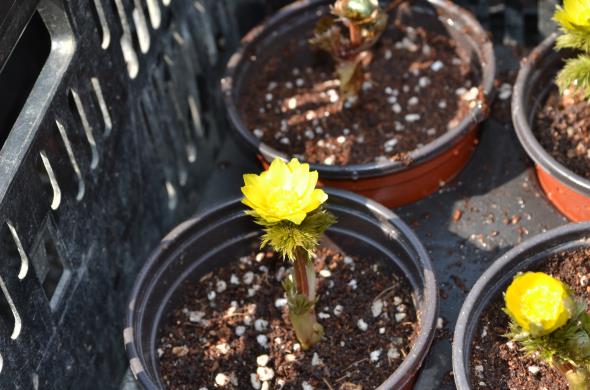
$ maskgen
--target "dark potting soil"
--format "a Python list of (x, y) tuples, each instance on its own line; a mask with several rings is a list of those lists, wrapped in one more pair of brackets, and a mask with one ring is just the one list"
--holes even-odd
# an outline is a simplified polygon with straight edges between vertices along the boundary
[[(172, 311), (161, 331), (158, 344), (161, 372), (164, 384), (170, 389), (228, 388), (233, 389), (265, 388), (270, 389), (372, 389), (381, 384), (401, 363), (411, 347), (417, 332), (417, 321), (409, 284), (384, 263), (348, 257), (334, 249), (320, 249), (315, 263), (318, 274), (319, 300), (316, 306), (318, 321), (326, 328), (323, 341), (306, 351), (302, 350), (295, 337), (288, 318), (286, 303), (280, 281), (284, 277), (287, 264), (271, 252), (255, 252), (213, 272), (187, 286), (178, 308)], [(270, 378), (267, 384), (261, 383), (264, 378)]]
[(265, 143), (276, 149), (309, 162), (330, 165), (342, 165), (386, 161), (408, 161), (408, 153), (431, 142), (459, 123), (482, 98), (479, 86), (479, 69), (475, 69), (469, 58), (456, 47), (456, 43), (439, 24), (437, 19), (420, 15), (417, 21), (409, 20), (396, 27), (392, 16), (389, 28), (374, 49), (372, 61), (366, 70), (366, 79), (359, 101), (353, 105), (345, 104), (342, 109), (339, 103), (339, 82), (335, 76), (332, 59), (326, 54), (310, 48), (308, 40), (312, 35), (295, 37), (283, 44), (273, 53), (254, 64), (257, 70), (244, 83), (239, 101), (239, 108), (247, 126)]
[(550, 93), (542, 108), (537, 114), (534, 131), (537, 138), (545, 150), (549, 153), (558, 161), (574, 172), (583, 177), (590, 178), (590, 105), (583, 97), (568, 90), (562, 97), (556, 87)]
[[(473, 340), (470, 373), (471, 382), (474, 389), (515, 390), (567, 390), (568, 386), (566, 381), (562, 378), (558, 371), (533, 357), (524, 355), (519, 349), (518, 344), (511, 342), (503, 336), (507, 332), (508, 317), (502, 310), (504, 302), (501, 294), (484, 311), (480, 320), (477, 337)], [(585, 297), (590, 305), (590, 249), (579, 249), (554, 255), (545, 262), (542, 266), (534, 270), (545, 272), (568, 284), (579, 297)]]

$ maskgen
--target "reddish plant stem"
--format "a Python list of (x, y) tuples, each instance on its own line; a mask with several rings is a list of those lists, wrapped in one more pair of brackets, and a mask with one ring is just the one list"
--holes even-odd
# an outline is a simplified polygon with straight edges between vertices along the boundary
[(348, 27), (349, 27), (349, 32), (350, 40), (353, 46), (358, 47), (361, 43), (361, 29), (357, 26), (352, 23), (350, 23)]
[(389, 13), (393, 11), (399, 6), (403, 3), (407, 1), (410, 2), (407, 0), (395, 0), (391, 2), (386, 9), (386, 12)]
[(306, 265), (308, 258), (306, 251), (302, 248), (298, 248), (295, 252), (294, 272), (296, 288), (298, 293), (308, 298), (309, 292), (309, 287), (307, 277), (306, 269)]

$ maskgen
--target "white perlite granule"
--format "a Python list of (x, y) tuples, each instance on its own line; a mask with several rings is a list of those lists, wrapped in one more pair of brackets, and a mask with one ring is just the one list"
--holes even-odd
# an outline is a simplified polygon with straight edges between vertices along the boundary
[(365, 331), (368, 329), (368, 325), (362, 318), (357, 321), (357, 326), (360, 330), (364, 332)]

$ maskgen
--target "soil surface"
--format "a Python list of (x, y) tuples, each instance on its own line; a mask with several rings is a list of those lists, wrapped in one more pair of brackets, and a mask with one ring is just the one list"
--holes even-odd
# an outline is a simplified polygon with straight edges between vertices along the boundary
[[(473, 389), (516, 390), (567, 390), (568, 386), (566, 381), (562, 378), (558, 371), (531, 356), (525, 356), (519, 349), (518, 345), (502, 336), (508, 332), (508, 317), (502, 310), (504, 303), (502, 296), (498, 296), (492, 304), (485, 309), (480, 320), (478, 336), (473, 342), (470, 377)], [(584, 297), (590, 305), (590, 249), (580, 249), (554, 255), (535, 271), (545, 272), (568, 284), (579, 297)]]
[(408, 161), (408, 153), (431, 142), (457, 125), (482, 98), (479, 86), (479, 69), (475, 69), (469, 57), (460, 51), (436, 18), (421, 15), (417, 22), (408, 17), (402, 21), (390, 16), (390, 26), (374, 49), (372, 61), (365, 70), (366, 80), (359, 100), (353, 104), (339, 102), (339, 82), (334, 75), (333, 61), (327, 54), (311, 48), (307, 40), (312, 36), (297, 36), (284, 43), (271, 54), (259, 56), (252, 65), (254, 70), (244, 82), (238, 105), (247, 126), (265, 143), (287, 154), (310, 162), (331, 165), (344, 165), (388, 161)]
[(161, 330), (158, 346), (163, 383), (170, 389), (226, 388), (231, 389), (373, 389), (382, 383), (401, 363), (411, 347), (418, 331), (416, 315), (410, 285), (385, 264), (377, 261), (349, 257), (333, 249), (321, 248), (315, 261), (318, 274), (319, 300), (315, 308), (320, 322), (326, 329), (323, 341), (307, 351), (302, 350), (295, 337), (288, 318), (286, 302), (280, 281), (286, 274), (286, 263), (271, 252), (253, 252), (229, 266), (225, 266), (186, 286), (178, 308), (172, 311)]
[(536, 124), (534, 131), (537, 138), (545, 150), (551, 154), (555, 159), (580, 176), (590, 179), (590, 105), (583, 97), (569, 90), (565, 91), (564, 96), (560, 95), (558, 89), (553, 88), (541, 110), (537, 113)]

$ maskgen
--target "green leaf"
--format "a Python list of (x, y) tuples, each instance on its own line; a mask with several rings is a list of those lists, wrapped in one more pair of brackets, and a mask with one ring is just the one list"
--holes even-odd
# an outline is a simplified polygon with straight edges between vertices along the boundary
[(567, 60), (565, 65), (558, 75), (556, 81), (562, 93), (568, 88), (572, 87), (582, 93), (586, 99), (590, 99), (590, 55), (583, 54), (575, 58)]
[(336, 25), (332, 17), (325, 16), (320, 18), (316, 24), (313, 37), (308, 41), (311, 45), (316, 47), (329, 53), (333, 58), (338, 59), (342, 42), (341, 31), (340, 27)]
[(357, 57), (352, 60), (339, 62), (336, 67), (336, 69), (340, 82), (340, 98), (343, 100), (357, 96), (361, 88), (364, 81), (364, 76), (362, 66), (361, 58)]

